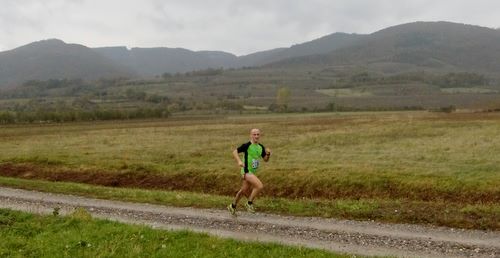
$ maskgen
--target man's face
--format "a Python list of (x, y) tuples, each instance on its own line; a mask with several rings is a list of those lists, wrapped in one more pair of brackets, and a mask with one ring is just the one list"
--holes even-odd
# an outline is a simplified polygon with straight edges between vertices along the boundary
[(252, 141), (252, 142), (257, 143), (259, 141), (260, 135), (261, 134), (260, 130), (256, 129), (252, 129), (250, 134)]

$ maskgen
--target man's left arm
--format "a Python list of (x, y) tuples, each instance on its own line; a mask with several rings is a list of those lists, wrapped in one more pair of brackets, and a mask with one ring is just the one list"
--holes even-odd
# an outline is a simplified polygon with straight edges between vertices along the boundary
[(265, 151), (265, 156), (263, 156), (263, 160), (266, 162), (268, 162), (271, 155), (271, 150), (266, 148)]

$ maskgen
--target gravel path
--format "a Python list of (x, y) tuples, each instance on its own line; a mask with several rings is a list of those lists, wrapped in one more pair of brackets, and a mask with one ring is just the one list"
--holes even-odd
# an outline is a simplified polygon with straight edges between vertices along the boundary
[(500, 232), (458, 229), (412, 225), (376, 223), (306, 217), (307, 218), (274, 215), (261, 213), (251, 214), (242, 211), (237, 218), (233, 218), (226, 210), (180, 208), (157, 205), (133, 203), (95, 199), (66, 195), (46, 193), (0, 187), (0, 207), (37, 213), (49, 214), (58, 206), (61, 214), (68, 214), (77, 207), (84, 207), (95, 217), (115, 220), (123, 222), (149, 225), (155, 228), (172, 229), (184, 229), (248, 241), (276, 242), (288, 245), (300, 245), (345, 253), (367, 255), (388, 255), (402, 257), (500, 257)]

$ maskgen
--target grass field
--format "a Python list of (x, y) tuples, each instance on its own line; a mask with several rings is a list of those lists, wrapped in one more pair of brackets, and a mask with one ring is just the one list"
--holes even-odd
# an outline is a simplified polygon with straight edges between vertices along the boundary
[(339, 255), (323, 251), (304, 248), (282, 246), (275, 244), (244, 243), (186, 231), (175, 231), (156, 230), (143, 226), (127, 225), (104, 220), (95, 220), (83, 211), (77, 210), (71, 215), (67, 217), (34, 215), (26, 213), (0, 209), (0, 257), (7, 257), (162, 257), (351, 257), (346, 255)]
[[(446, 114), (422, 112), (388, 112), (384, 113), (342, 113), (266, 115), (227, 117), (170, 118), (166, 120), (35, 125), (13, 125), (0, 127), (0, 174), (5, 176), (56, 181), (70, 181), (98, 185), (118, 187), (182, 191), (213, 196), (224, 196), (226, 202), (239, 188), (238, 170), (230, 152), (240, 144), (248, 140), (249, 128), (258, 127), (265, 132), (261, 142), (273, 150), (272, 160), (264, 165), (259, 175), (265, 185), (262, 202), (257, 201), (258, 207), (269, 212), (415, 223), (428, 223), (458, 227), (499, 229), (500, 205), (500, 140), (497, 136), (500, 129), (500, 113), (467, 114)], [(308, 212), (285, 208), (298, 203), (309, 208)], [(211, 205), (221, 208), (218, 203)]]

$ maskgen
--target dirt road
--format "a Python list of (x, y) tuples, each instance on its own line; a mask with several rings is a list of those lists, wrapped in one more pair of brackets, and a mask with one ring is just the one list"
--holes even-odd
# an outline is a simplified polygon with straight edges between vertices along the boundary
[(95, 217), (131, 223), (150, 225), (155, 228), (172, 229), (188, 229), (199, 232), (204, 232), (214, 235), (248, 241), (276, 242), (288, 245), (299, 245), (329, 250), (343, 253), (367, 255), (388, 255), (402, 257), (500, 257), (500, 232), (495, 232), (397, 224), (388, 224), (317, 218), (283, 216), (259, 213), (253, 214), (243, 212), (235, 219), (224, 209), (218, 210), (182, 208), (94, 199), (68, 195), (53, 194), (0, 187), (0, 208), (7, 208), (45, 214), (50, 213), (58, 206), (61, 214), (66, 214), (78, 207), (84, 207)]

